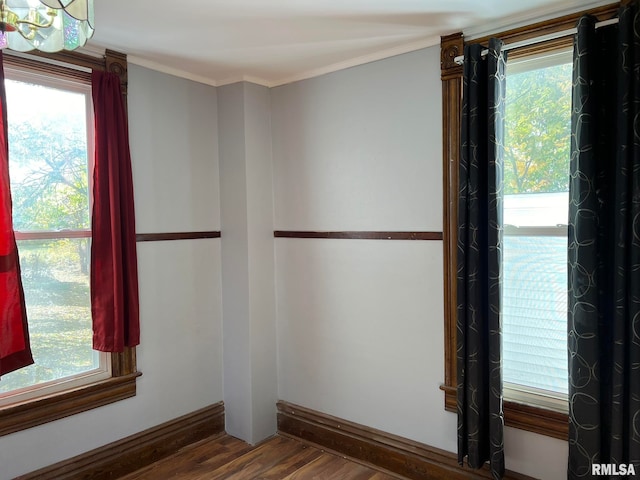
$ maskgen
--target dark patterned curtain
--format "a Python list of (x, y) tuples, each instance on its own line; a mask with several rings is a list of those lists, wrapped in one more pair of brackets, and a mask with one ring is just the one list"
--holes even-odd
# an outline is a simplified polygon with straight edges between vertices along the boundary
[(619, 24), (596, 29), (594, 17), (584, 17), (579, 21), (574, 53), (574, 63), (569, 238), (569, 313), (568, 317), (569, 353), (569, 479), (591, 478), (592, 464), (634, 464), (637, 472), (640, 468), (640, 91), (640, 23), (638, 15), (638, 2), (620, 9)]
[(466, 456), (470, 468), (480, 468), (488, 460), (494, 478), (501, 478), (504, 474), (501, 326), (502, 240), (502, 201), (505, 71), (506, 53), (501, 51), (503, 42), (492, 38), (486, 57), (482, 56), (483, 46), (469, 45), (465, 47), (463, 104), (462, 119), (458, 223), (457, 276), (457, 366), (458, 460), (462, 465)]

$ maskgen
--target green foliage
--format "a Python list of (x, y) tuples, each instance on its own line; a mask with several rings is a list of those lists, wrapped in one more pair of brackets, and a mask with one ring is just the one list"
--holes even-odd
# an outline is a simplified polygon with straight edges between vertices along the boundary
[[(84, 115), (71, 115), (68, 108), (32, 115), (9, 116), (10, 124), (9, 133), (11, 186), (13, 201), (14, 228), (19, 231), (38, 230), (82, 229), (89, 227), (89, 211), (87, 157), (86, 122)], [(34, 89), (42, 88), (33, 85)]]
[[(90, 228), (87, 153), (86, 118), (83, 99), (76, 93), (59, 91), (40, 86), (7, 81), (7, 96), (9, 123), (10, 171), (14, 229), (18, 231), (80, 229)], [(1, 393), (77, 374), (95, 368), (95, 354), (91, 346), (92, 333), (88, 267), (89, 238), (76, 239), (25, 240), (18, 243), (31, 341), (35, 364), (3, 376), (0, 386)]]
[(506, 92), (504, 176), (506, 194), (544, 192), (560, 192), (568, 190), (571, 122), (571, 64), (565, 64), (520, 73), (508, 74)]
[(0, 394), (77, 374), (96, 368), (95, 355), (91, 347), (92, 334), (89, 292), (89, 276), (81, 271), (78, 260), (77, 240), (64, 239), (53, 241), (40, 241), (28, 240), (19, 242), (20, 258), (29, 325), (29, 331), (35, 364), (13, 372), (3, 376), (0, 382)]

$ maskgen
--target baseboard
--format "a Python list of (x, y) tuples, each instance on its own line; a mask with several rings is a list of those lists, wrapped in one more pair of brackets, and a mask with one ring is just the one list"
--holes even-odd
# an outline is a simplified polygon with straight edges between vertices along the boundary
[(210, 436), (224, 433), (225, 428), (224, 413), (224, 404), (220, 402), (113, 443), (19, 477), (13, 480), (113, 480), (159, 460), (176, 452), (185, 446)]
[[(492, 478), (488, 469), (472, 470), (459, 466), (455, 454), (404, 438), (282, 401), (277, 403), (278, 411), (278, 428), (279, 432), (370, 464), (410, 479), (459, 480)], [(504, 479), (521, 480), (534, 480), (527, 476), (508, 471)]]

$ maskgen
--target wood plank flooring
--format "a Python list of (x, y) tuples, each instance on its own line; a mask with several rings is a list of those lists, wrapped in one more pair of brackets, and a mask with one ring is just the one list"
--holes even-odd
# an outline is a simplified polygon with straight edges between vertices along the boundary
[(391, 480), (400, 478), (333, 454), (288, 437), (276, 436), (254, 447), (242, 441), (227, 435), (223, 435), (203, 440), (187, 447), (173, 455), (121, 478), (120, 480), (210, 480), (224, 479), (245, 480)]

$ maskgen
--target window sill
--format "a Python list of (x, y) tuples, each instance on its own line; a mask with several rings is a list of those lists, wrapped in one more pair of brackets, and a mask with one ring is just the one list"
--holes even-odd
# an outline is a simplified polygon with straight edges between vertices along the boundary
[(135, 396), (136, 392), (136, 380), (142, 373), (134, 372), (129, 374), (111, 378), (88, 385), (17, 404), (10, 405), (0, 409), (0, 436), (6, 435), (66, 417)]
[[(567, 440), (568, 436), (568, 414), (529, 405), (508, 401), (504, 401), (504, 409), (505, 425), (511, 427), (536, 433), (563, 440)], [(452, 412), (457, 412), (456, 389), (457, 388), (443, 385), (439, 388), (445, 392), (445, 410)]]

